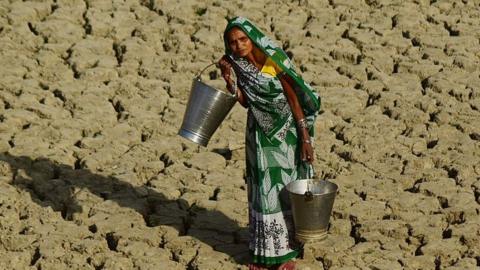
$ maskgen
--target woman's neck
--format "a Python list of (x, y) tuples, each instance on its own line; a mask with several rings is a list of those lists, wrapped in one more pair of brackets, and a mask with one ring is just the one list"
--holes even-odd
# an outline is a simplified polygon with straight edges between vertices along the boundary
[(259, 69), (261, 69), (263, 66), (266, 60), (266, 56), (265, 55), (262, 51), (255, 47), (254, 48), (251, 53), (249, 53), (246, 57), (246, 58), (250, 63), (254, 65)]

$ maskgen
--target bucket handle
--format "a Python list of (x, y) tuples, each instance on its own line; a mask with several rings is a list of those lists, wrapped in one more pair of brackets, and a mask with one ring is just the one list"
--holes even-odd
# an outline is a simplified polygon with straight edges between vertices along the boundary
[[(313, 183), (318, 182), (325, 181), (327, 180), (322, 180), (322, 178), (318, 176), (319, 175), (315, 172), (314, 171), (310, 178), (307, 182), (307, 189), (304, 194), (305, 198), (305, 201), (312, 201), (313, 199), (313, 192), (311, 191), (311, 187)], [(304, 165), (305, 166), (311, 166), (309, 163), (305, 162)]]
[[(304, 194), (304, 198), (306, 202), (309, 202), (313, 200), (313, 194), (311, 190), (311, 185), (312, 179), (308, 179), (307, 182), (307, 188)], [(310, 166), (310, 164), (306, 162), (305, 162), (303, 163), (302, 163), (306, 170), (307, 168), (308, 170), (308, 166)], [(315, 177), (315, 173), (313, 176), (312, 174), (312, 178)]]
[(201, 80), (201, 76), (202, 74), (205, 70), (213, 65), (216, 65), (214, 66), (218, 67), (218, 64), (215, 62), (211, 62), (213, 63), (209, 64), (204, 68), (196, 75), (194, 76), (197, 78)]
[[(230, 95), (235, 98), (237, 98), (237, 93), (238, 89), (236, 83), (236, 74), (232, 67), (231, 69), (232, 75), (233, 73), (235, 77), (233, 87), (234, 91), (233, 95), (232, 92), (229, 90), (228, 90)], [(218, 68), (219, 66), (217, 62), (211, 62), (213, 63), (209, 64), (198, 73), (195, 77), (196, 78), (200, 81), (202, 81), (201, 78), (201, 76), (205, 70), (213, 65), (214, 65)]]

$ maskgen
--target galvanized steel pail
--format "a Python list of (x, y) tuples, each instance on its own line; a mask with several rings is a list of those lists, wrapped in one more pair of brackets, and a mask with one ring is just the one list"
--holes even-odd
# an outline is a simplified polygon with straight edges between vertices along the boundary
[(182, 125), (178, 133), (181, 136), (191, 141), (206, 147), (210, 139), (213, 134), (230, 111), (236, 102), (236, 97), (233, 95), (214, 88), (202, 82), (201, 75), (204, 70), (215, 64), (210, 64), (201, 71), (193, 80), (190, 94), (183, 120)]
[(338, 187), (336, 184), (325, 180), (303, 179), (301, 180), (293, 181), (286, 186), (289, 196), (291, 204), (295, 228), (295, 235), (298, 240), (305, 243), (324, 239), (327, 235), (328, 225), (336, 194)]

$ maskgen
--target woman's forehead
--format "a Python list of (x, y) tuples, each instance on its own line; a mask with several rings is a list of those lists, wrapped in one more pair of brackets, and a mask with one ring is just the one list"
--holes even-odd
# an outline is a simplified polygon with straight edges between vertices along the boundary
[(246, 35), (243, 30), (237, 27), (234, 27), (229, 31), (227, 37), (228, 35), (229, 39), (233, 37), (237, 37), (237, 38), (241, 37), (246, 36)]

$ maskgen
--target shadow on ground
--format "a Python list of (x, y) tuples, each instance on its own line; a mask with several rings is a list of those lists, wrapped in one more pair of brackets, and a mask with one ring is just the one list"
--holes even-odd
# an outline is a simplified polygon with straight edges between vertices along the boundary
[[(136, 187), (126, 182), (113, 177), (100, 175), (85, 169), (76, 169), (64, 164), (60, 164), (44, 158), (33, 159), (26, 156), (13, 156), (4, 152), (0, 157), (0, 161), (7, 162), (13, 172), (11, 184), (30, 193), (33, 200), (42, 207), (52, 207), (53, 210), (61, 212), (62, 217), (66, 220), (74, 222), (77, 215), (90, 216), (88, 212), (91, 206), (100, 202), (110, 200), (122, 207), (133, 209), (143, 216), (146, 226), (170, 226), (176, 229), (180, 236), (187, 235), (193, 237), (210, 246), (215, 250), (224, 253), (230, 257), (237, 263), (244, 264), (248, 258), (247, 239), (246, 241), (247, 228), (242, 228), (233, 220), (221, 212), (196, 206), (189, 207), (187, 202), (181, 199), (171, 200), (161, 193), (147, 186)], [(90, 202), (77, 195), (82, 192), (95, 199)], [(93, 224), (88, 227), (93, 232), (97, 231)], [(109, 242), (109, 247), (113, 246)]]

